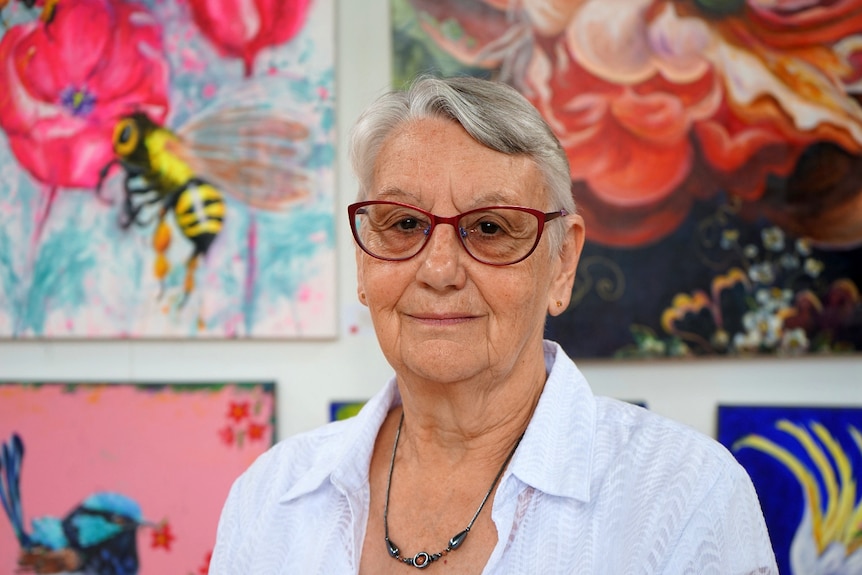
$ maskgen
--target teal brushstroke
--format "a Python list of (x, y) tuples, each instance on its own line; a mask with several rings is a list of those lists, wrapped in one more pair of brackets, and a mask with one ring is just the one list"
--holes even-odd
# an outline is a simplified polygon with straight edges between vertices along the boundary
[(330, 143), (316, 144), (313, 147), (306, 164), (309, 169), (325, 169), (334, 164), (336, 154), (334, 146)]
[(16, 309), (15, 301), (21, 296), (16, 287), (20, 285), (20, 278), (15, 270), (12, 256), (14, 243), (7, 233), (0, 227), (0, 306), (11, 311)]
[[(299, 290), (307, 279), (318, 275), (319, 254), (334, 251), (333, 216), (328, 211), (310, 210), (296, 210), (288, 215), (262, 214), (258, 217), (259, 236), (267, 240), (258, 244), (257, 260), (258, 264), (253, 296), (249, 301), (250, 307), (245, 312), (252, 318), (262, 306), (271, 307), (274, 302), (281, 301), (295, 302)], [(254, 325), (247, 325), (249, 335)]]
[[(261, 230), (256, 220), (254, 213), (250, 213), (246, 219), (245, 242), (245, 256), (243, 260), (246, 267), (242, 292), (244, 296), (241, 301), (246, 334), (252, 334), (255, 321), (255, 302), (257, 298), (259, 287), (256, 278), (259, 273), (260, 267), (258, 260), (258, 254), (261, 237)], [(249, 238), (254, 226), (254, 241)]]
[(292, 299), (307, 276), (311, 275), (316, 258), (320, 251), (334, 249), (334, 217), (329, 211), (300, 211), (280, 225), (268, 225), (266, 231), (267, 243), (261, 246), (258, 253), (259, 263), (259, 271), (258, 281), (261, 290)]
[[(333, 131), (335, 126), (336, 116), (335, 111), (333, 107), (326, 107), (322, 112), (320, 118), (321, 122), (321, 126), (324, 131), (328, 133)], [(330, 137), (330, 142), (332, 139)]]
[(89, 248), (90, 238), (71, 223), (67, 223), (62, 229), (54, 231), (43, 240), (34, 265), (25, 310), (21, 317), (21, 330), (39, 336), (44, 335), (46, 320), (52, 310), (60, 309), (75, 310), (85, 305), (90, 299), (85, 287), (84, 277), (97, 269), (97, 261)]
[[(308, 278), (318, 275), (321, 257), (335, 250), (334, 219), (329, 202), (322, 202), (308, 207), (298, 207), (286, 212), (255, 211), (257, 229), (256, 264), (256, 276), (250, 292), (246, 294), (245, 278), (236, 274), (222, 273), (219, 279), (224, 294), (242, 294), (240, 305), (243, 313), (243, 324), (247, 335), (252, 335), (257, 317), (262, 309), (269, 309), (277, 301), (294, 301), (300, 288)], [(221, 239), (237, 247), (237, 256), (246, 261), (249, 256), (247, 239), (250, 222), (248, 208), (227, 197), (231, 214), (230, 227), (225, 229), (225, 237)], [(209, 319), (220, 324), (226, 318), (215, 315)]]

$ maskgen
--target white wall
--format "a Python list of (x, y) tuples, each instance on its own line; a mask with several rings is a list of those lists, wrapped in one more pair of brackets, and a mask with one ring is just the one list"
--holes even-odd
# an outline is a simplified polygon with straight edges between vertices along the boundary
[[(390, 375), (362, 310), (356, 303), (353, 246), (343, 213), (356, 191), (341, 145), (339, 152), (339, 201), (337, 222), (346, 224), (338, 230), (341, 334), (337, 340), (312, 342), (188, 341), (56, 341), (50, 342), (0, 341), (0, 379), (102, 381), (277, 380), (279, 437), (314, 427), (327, 421), (330, 399), (363, 399), (373, 394)], [(631, 363), (589, 361), (579, 363), (597, 393), (647, 401), (651, 409), (713, 435), (716, 405), (720, 402), (851, 404), (862, 405), (862, 355), (851, 357), (796, 359), (704, 360), (700, 361)], [(340, 142), (362, 108), (388, 87), (389, 51), (387, 0), (341, 0), (336, 10), (337, 94)], [(347, 328), (355, 324), (361, 329), (355, 335)]]

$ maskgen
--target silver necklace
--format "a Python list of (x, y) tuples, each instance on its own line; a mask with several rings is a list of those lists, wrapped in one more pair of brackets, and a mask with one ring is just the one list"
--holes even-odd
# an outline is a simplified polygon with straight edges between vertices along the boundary
[(396, 453), (404, 418), (403, 409), (395, 437), (389, 471), (383, 520), (384, 524), (384, 533), (388, 551), (391, 557), (413, 567), (423, 569), (462, 545), (513, 455), (523, 437), (523, 433), (517, 440), (498, 472), (478, 508), (466, 528), (452, 537), (443, 551), (431, 554), (423, 550), (412, 557), (401, 557), (399, 547), (389, 538), (388, 521), (388, 513), (391, 483)]

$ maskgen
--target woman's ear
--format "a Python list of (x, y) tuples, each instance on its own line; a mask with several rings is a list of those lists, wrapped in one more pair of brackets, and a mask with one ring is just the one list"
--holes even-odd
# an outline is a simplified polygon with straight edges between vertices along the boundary
[(364, 284), (364, 272), (362, 264), (362, 254), (360, 248), (356, 247), (355, 252), (357, 276), (357, 295), (361, 304), (367, 306), (367, 299)]
[(566, 231), (563, 243), (559, 252), (555, 275), (552, 279), (548, 296), (548, 313), (553, 316), (557, 316), (563, 313), (570, 303), (577, 267), (584, 244), (585, 238), (585, 225), (582, 217), (576, 213), (565, 217)]

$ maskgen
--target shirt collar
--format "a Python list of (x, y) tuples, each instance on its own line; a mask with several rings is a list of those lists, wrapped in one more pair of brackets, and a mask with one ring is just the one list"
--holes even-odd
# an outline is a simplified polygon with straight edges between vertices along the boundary
[[(575, 498), (582, 501), (589, 501), (592, 455), (596, 424), (596, 407), (594, 397), (584, 377), (558, 344), (545, 340), (544, 349), (546, 368), (549, 374), (536, 409), (510, 466), (511, 472), (523, 482), (551, 495)], [(331, 453), (321, 457), (321, 462), (302, 477), (283, 495), (279, 502), (287, 502), (312, 492), (328, 479), (348, 492), (367, 486), (370, 462), (377, 434), (388, 412), (402, 401), (394, 377), (351, 420), (331, 424), (332, 433), (340, 433), (342, 426), (351, 425), (350, 432), (343, 434), (346, 439)]]
[(545, 360), (549, 375), (535, 411), (511, 465), (511, 473), (523, 482), (550, 495), (574, 498), (586, 502), (590, 497), (590, 482), (596, 424), (596, 408), (595, 399), (583, 375), (558, 344), (546, 340), (544, 344)]
[[(333, 451), (320, 457), (317, 464), (297, 481), (278, 501), (284, 503), (308, 494), (319, 488), (328, 479), (349, 493), (367, 485), (370, 463), (377, 435), (388, 412), (395, 406), (402, 402), (393, 376), (384, 388), (367, 401), (358, 414), (346, 421), (340, 421), (329, 424), (332, 433), (341, 435), (346, 441), (339, 442)], [(343, 431), (347, 425), (350, 431)]]

